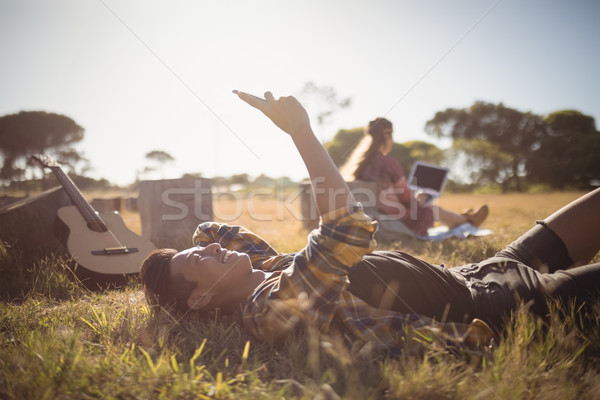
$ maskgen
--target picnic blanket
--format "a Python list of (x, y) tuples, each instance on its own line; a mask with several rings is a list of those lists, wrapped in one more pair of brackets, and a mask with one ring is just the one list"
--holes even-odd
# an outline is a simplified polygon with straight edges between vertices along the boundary
[(428, 236), (418, 236), (418, 239), (436, 241), (441, 241), (453, 237), (463, 238), (484, 236), (494, 233), (488, 229), (481, 229), (474, 226), (469, 223), (465, 223), (454, 228), (450, 229), (446, 226), (435, 227), (428, 229)]

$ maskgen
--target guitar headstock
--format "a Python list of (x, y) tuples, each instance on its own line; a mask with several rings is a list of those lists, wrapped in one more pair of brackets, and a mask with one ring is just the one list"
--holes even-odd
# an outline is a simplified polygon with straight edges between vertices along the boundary
[(44, 167), (50, 168), (55, 167), (60, 167), (60, 165), (50, 157), (46, 155), (42, 154), (36, 154), (31, 156), (33, 159), (37, 161)]

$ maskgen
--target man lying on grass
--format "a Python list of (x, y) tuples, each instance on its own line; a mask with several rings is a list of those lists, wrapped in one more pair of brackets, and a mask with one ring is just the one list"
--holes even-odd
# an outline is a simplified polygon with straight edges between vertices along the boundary
[(212, 222), (200, 224), (193, 237), (194, 247), (178, 252), (172, 249), (161, 249), (154, 252), (144, 261), (140, 273), (148, 303), (160, 307), (172, 306), (182, 312), (195, 311), (205, 314), (218, 309), (228, 313), (240, 310), (245, 326), (259, 338), (282, 338), (301, 321), (325, 331), (335, 326), (354, 339), (396, 352), (401, 351), (416, 332), (451, 338), (468, 344), (486, 342), (493, 334), (489, 327), (500, 331), (511, 312), (523, 302), (530, 305), (531, 311), (543, 317), (548, 314), (548, 300), (574, 301), (581, 305), (597, 301), (600, 284), (600, 263), (568, 269), (588, 263), (600, 248), (600, 190), (589, 193), (544, 220), (492, 258), (476, 263), (450, 269), (440, 265), (433, 265), (399, 251), (374, 251), (376, 223), (363, 213), (361, 205), (356, 203), (334, 164), (312, 131), (306, 111), (294, 97), (283, 97), (276, 100), (270, 92), (265, 93), (265, 101), (239, 91), (240, 99), (262, 112), (291, 137), (309, 172), (321, 220), (319, 228), (310, 233), (306, 247), (294, 254), (279, 254), (258, 236), (241, 227)]

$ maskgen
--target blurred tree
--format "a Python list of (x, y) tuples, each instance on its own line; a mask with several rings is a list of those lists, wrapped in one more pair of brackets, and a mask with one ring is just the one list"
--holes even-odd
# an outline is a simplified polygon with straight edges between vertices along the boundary
[(318, 86), (313, 82), (306, 82), (303, 91), (304, 94), (315, 97), (317, 103), (313, 108), (310, 101), (305, 102), (310, 109), (315, 108), (316, 118), (319, 125), (325, 124), (326, 120), (332, 116), (337, 110), (350, 107), (352, 102), (350, 97), (339, 99), (337, 93), (333, 87), (329, 86)]
[(338, 167), (344, 164), (351, 153), (362, 138), (364, 130), (363, 128), (357, 128), (353, 129), (343, 129), (339, 130), (331, 141), (325, 143), (324, 146), (328, 152), (335, 164)]
[(268, 176), (265, 174), (260, 174), (259, 176), (255, 178), (253, 182), (255, 185), (262, 186), (275, 186), (277, 180)]
[(32, 154), (39, 153), (47, 154), (60, 163), (63, 159), (72, 163), (77, 156), (80, 161), (84, 159), (70, 145), (82, 140), (84, 136), (84, 129), (67, 116), (39, 111), (23, 111), (16, 114), (12, 114), (0, 117), (0, 152), (3, 162), (0, 172), (0, 180), (7, 181), (23, 178), (27, 169), (32, 165), (29, 161)]
[(90, 164), (88, 159), (84, 157), (78, 152), (71, 148), (70, 149), (62, 150), (57, 152), (57, 158), (60, 162), (63, 168), (67, 173), (80, 175), (82, 176), (91, 169)]
[[(487, 168), (478, 175), (484, 180), (491, 180), (500, 184), (503, 191), (513, 188), (520, 191), (524, 189), (524, 183), (523, 179), (526, 173), (527, 160), (533, 151), (540, 148), (542, 139), (547, 133), (548, 126), (541, 117), (529, 112), (525, 113), (497, 104), (477, 102), (468, 109), (449, 109), (436, 113), (433, 119), (427, 122), (425, 128), (426, 132), (433, 136), (453, 138), (455, 142), (454, 151), (461, 153), (467, 158), (474, 158), (466, 163), (473, 165), (480, 164), (482, 168)], [(492, 162), (484, 162), (483, 157), (490, 157), (494, 152), (498, 152), (498, 157)], [(505, 158), (506, 154), (511, 156), (510, 162)], [(494, 146), (485, 146), (482, 141)], [(476, 141), (471, 145), (465, 141)]]
[(533, 182), (544, 183), (555, 189), (563, 189), (569, 186), (582, 189), (590, 188), (590, 182), (595, 179), (600, 179), (600, 133), (596, 129), (594, 118), (575, 110), (562, 110), (549, 114), (545, 119), (549, 129), (541, 139), (539, 147), (533, 151), (527, 163), (528, 178)]
[(236, 184), (247, 185), (249, 182), (249, 176), (246, 172), (241, 174), (235, 174), (231, 176), (229, 182), (232, 184)]
[(160, 150), (155, 150), (149, 152), (145, 155), (146, 159), (155, 161), (156, 162), (162, 165), (168, 162), (170, 162), (174, 161), (174, 158), (168, 153), (164, 151)]
[[(439, 165), (443, 163), (444, 159), (444, 151), (433, 144), (428, 142), (414, 140), (416, 141), (409, 141), (402, 144), (407, 150), (409, 159), (408, 161), (407, 159), (405, 168), (409, 171), (415, 161), (421, 161)], [(401, 161), (401, 156), (399, 153), (398, 157)], [(391, 154), (393, 156), (393, 148)]]
[(511, 181), (507, 177), (511, 176), (513, 165), (513, 156), (503, 151), (498, 145), (482, 139), (456, 139), (453, 143), (452, 148), (448, 150), (446, 157), (446, 164), (450, 169), (450, 179), (459, 184), (468, 184), (473, 183), (477, 185), (484, 185), (497, 184), (499, 181), (507, 183)]
[(175, 160), (170, 154), (164, 151), (160, 150), (149, 151), (145, 156), (145, 158), (153, 163), (157, 164), (157, 166), (146, 166), (144, 169), (144, 173), (148, 173), (152, 171), (159, 170), (163, 170), (166, 164)]

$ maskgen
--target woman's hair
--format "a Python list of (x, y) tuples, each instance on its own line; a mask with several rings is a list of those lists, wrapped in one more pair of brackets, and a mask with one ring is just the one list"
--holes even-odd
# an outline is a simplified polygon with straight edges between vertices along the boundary
[(363, 138), (355, 148), (340, 171), (344, 179), (348, 180), (357, 179), (361, 179), (362, 174), (368, 163), (372, 157), (379, 153), (381, 146), (386, 141), (386, 136), (384, 132), (392, 128), (392, 124), (389, 120), (379, 117), (369, 122), (365, 130), (365, 134)]
[(143, 262), (140, 271), (140, 277), (148, 304), (152, 307), (158, 307), (170, 309), (174, 309), (180, 312), (184, 312), (189, 309), (187, 301), (196, 285), (192, 282), (187, 281), (181, 273), (171, 277), (170, 263), (177, 250), (173, 249), (159, 249), (152, 252)]

